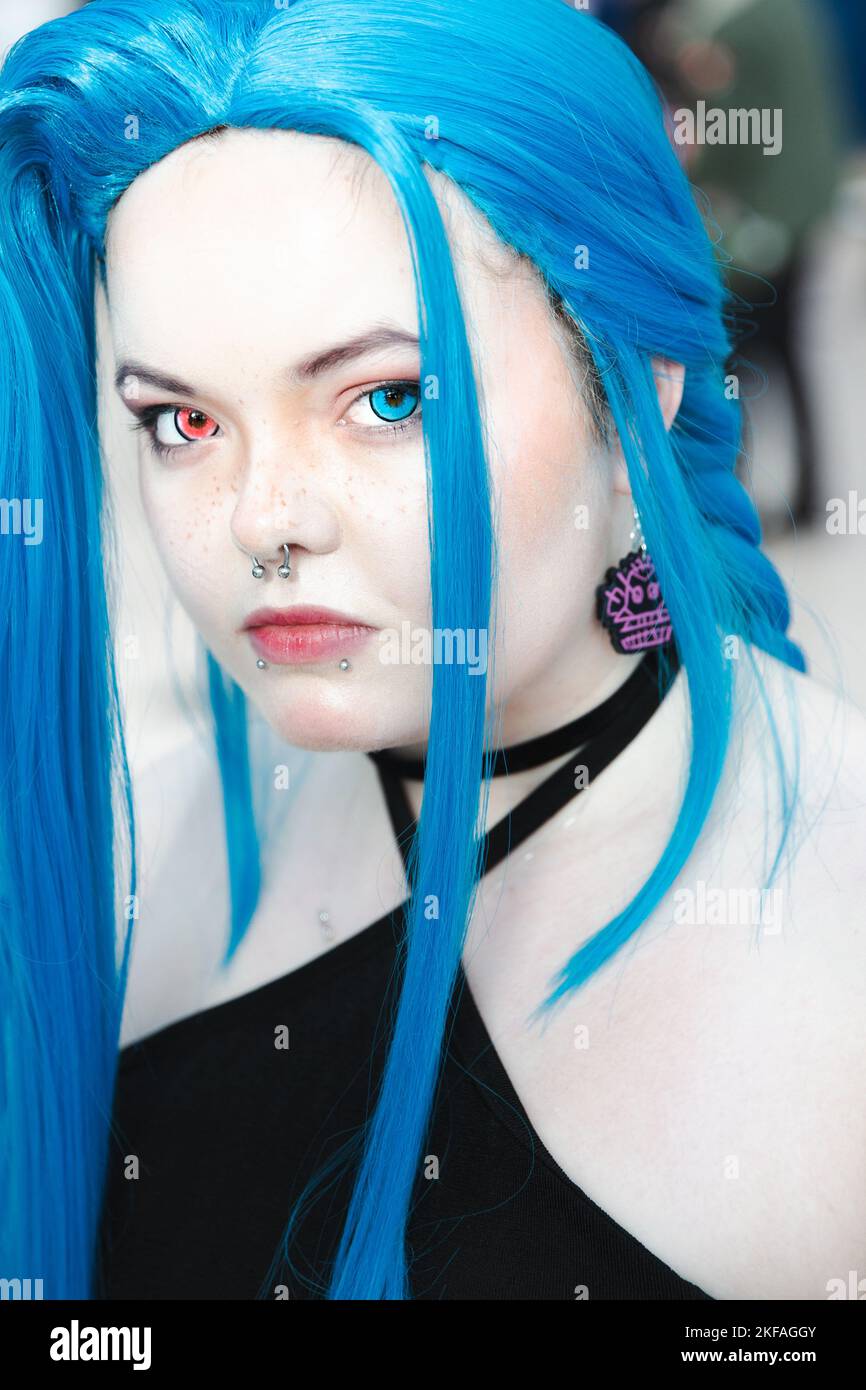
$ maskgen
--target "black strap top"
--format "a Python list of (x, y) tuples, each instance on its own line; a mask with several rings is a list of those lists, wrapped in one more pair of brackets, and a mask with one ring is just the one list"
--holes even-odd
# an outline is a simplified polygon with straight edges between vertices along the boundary
[[(384, 1021), (394, 997), (402, 912), (398, 909), (285, 976), (162, 1029), (121, 1050), (96, 1270), (96, 1297), (114, 1299), (233, 1299), (322, 1297), (351, 1189), (351, 1165), (333, 1166), (333, 1179), (302, 1207), (287, 1261), (274, 1258), (294, 1203), (361, 1130), (384, 1066)], [(420, 1174), (408, 1230), (411, 1296), (418, 1299), (708, 1299), (615, 1222), (570, 1180), (541, 1143), (504, 1069), (460, 968), (453, 1015), (424, 1157), (438, 1163), (438, 1177)], [(678, 663), (651, 652), (612, 698), (573, 724), (496, 756), (492, 773), (545, 763), (580, 746), (592, 780), (638, 732), (670, 688)], [(570, 759), (487, 833), (484, 866), (489, 870), (577, 793)], [(400, 779), (424, 771), (389, 752), (372, 755), (405, 861), (415, 823)], [(273, 1041), (279, 1024), (288, 1027), (289, 1047), (277, 1050)]]

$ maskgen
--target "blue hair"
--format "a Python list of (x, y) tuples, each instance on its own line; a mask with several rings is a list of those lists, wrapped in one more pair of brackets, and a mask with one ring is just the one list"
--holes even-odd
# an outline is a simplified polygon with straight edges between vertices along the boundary
[[(139, 174), (186, 141), (224, 127), (282, 128), (329, 136), (364, 150), (385, 173), (403, 218), (416, 278), (423, 383), (424, 413), (434, 628), (490, 630), (495, 621), (498, 555), (474, 370), (445, 228), (423, 165), (449, 175), (486, 217), (502, 241), (533, 263), (591, 369), (609, 426), (619, 439), (687, 679), (691, 732), (689, 777), (671, 840), (636, 898), (565, 963), (536, 1015), (541, 1019), (601, 967), (636, 931), (676, 878), (700, 835), (725, 766), (734, 714), (733, 664), (725, 642), (737, 639), (802, 672), (805, 659), (786, 635), (790, 613), (783, 583), (760, 548), (760, 521), (735, 472), (741, 427), (739, 403), (724, 381), (732, 344), (721, 268), (665, 131), (659, 96), (644, 69), (611, 30), (559, 0), (289, 0), (93, 0), (82, 10), (35, 30), (12, 47), (0, 76), (0, 187), (5, 213), (0, 240), (3, 497), (44, 497), (52, 525), (50, 546), (0, 545), (3, 592), (13, 597), (0, 619), (3, 691), (0, 803), (0, 1011), (1, 1029), (0, 1253), (5, 1271), (45, 1277), (48, 1297), (90, 1297), (133, 913), (120, 909), (116, 832), (126, 830), (135, 899), (131, 796), (115, 682), (103, 548), (106, 518), (97, 427), (93, 302), (110, 208)], [(400, 989), (376, 1103), (357, 1144), (353, 1192), (326, 1291), (331, 1299), (410, 1298), (406, 1233), (480, 861), (479, 769), (494, 732), (484, 681), (445, 663), (434, 665), (425, 795), (409, 868), (410, 898), (399, 959)], [(209, 683), (225, 801), (232, 907), (228, 959), (255, 912), (260, 876), (242, 691), (209, 659)], [(685, 393), (673, 428), (665, 430), (653, 379), (653, 355), (685, 364)], [(788, 836), (794, 802), (785, 789), (783, 825), (770, 882)], [(438, 919), (424, 911), (430, 894), (439, 899)], [(480, 779), (484, 816), (490, 778)]]

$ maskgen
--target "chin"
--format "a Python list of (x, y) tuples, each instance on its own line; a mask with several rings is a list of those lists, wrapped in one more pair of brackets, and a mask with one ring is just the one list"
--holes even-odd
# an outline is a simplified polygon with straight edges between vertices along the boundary
[(324, 688), (315, 691), (310, 689), (287, 696), (271, 691), (268, 696), (250, 695), (257, 710), (275, 732), (289, 744), (306, 750), (324, 752), (351, 751), (365, 752), (393, 746), (405, 740), (402, 720), (390, 719), (384, 707), (385, 701), (362, 697), (357, 683), (351, 690)]

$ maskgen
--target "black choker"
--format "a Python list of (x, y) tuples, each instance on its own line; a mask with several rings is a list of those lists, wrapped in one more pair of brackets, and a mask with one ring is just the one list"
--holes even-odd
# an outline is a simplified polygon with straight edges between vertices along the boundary
[[(491, 775), (497, 776), (520, 772), (549, 762), (572, 751), (616, 722), (634, 702), (638, 692), (643, 690), (648, 676), (658, 682), (664, 676), (667, 691), (680, 666), (675, 643), (671, 641), (662, 648), (652, 648), (622, 685), (602, 703), (557, 729), (486, 756), (492, 762)], [(425, 774), (425, 760), (405, 759), (395, 748), (367, 753), (369, 757), (382, 769), (390, 772), (405, 780), (423, 782)]]

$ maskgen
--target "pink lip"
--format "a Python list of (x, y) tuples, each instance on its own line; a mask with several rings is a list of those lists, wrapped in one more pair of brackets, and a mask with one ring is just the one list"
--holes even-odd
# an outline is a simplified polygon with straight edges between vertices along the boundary
[(320, 662), (338, 653), (342, 655), (369, 639), (377, 629), (350, 616), (326, 608), (302, 606), (286, 609), (261, 608), (248, 616), (243, 626), (258, 654), (276, 664), (296, 665)]

